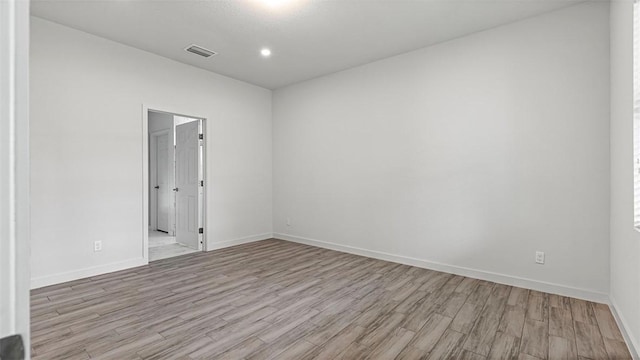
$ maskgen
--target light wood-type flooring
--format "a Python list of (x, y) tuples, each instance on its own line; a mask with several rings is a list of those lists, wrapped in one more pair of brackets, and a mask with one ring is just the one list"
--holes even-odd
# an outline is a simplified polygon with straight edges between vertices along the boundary
[(32, 349), (34, 359), (275, 359), (573, 359), (630, 359), (629, 354), (608, 306), (474, 279), (277, 240), (267, 240), (210, 252), (192, 254), (158, 261), (146, 266), (34, 290), (32, 294)]

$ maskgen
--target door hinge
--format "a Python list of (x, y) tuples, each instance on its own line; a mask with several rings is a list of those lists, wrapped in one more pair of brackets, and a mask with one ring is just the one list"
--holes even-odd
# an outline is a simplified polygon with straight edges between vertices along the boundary
[(199, 228), (199, 229), (198, 233), (201, 234), (203, 234), (203, 228)]
[(203, 140), (203, 134), (199, 134), (199, 139), (202, 140)]
[(203, 187), (204, 185), (203, 180), (200, 181), (200, 186)]

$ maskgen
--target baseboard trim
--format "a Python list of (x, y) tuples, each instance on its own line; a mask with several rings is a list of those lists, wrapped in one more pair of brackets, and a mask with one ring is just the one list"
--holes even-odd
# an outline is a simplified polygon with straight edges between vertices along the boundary
[(629, 328), (628, 323), (618, 310), (617, 304), (612, 295), (610, 298), (610, 308), (616, 322), (621, 332), (629, 350), (633, 358), (637, 360), (640, 359), (640, 347), (632, 333), (631, 334)]
[[(137, 258), (118, 262), (85, 268), (62, 273), (44, 276), (31, 279), (31, 289), (35, 289), (43, 287), (80, 279), (132, 268), (149, 264), (144, 258)], [(208, 244), (207, 251), (215, 250), (248, 243), (269, 239), (273, 237), (273, 233), (264, 233), (241, 238)]]
[(259, 234), (241, 238), (229, 240), (218, 242), (214, 242), (207, 244), (207, 251), (210, 251), (248, 243), (260, 241), (269, 239), (273, 238), (273, 233), (262, 233), (264, 234)]
[(104, 274), (136, 267), (146, 265), (148, 262), (143, 258), (137, 258), (128, 260), (80, 269), (56, 274), (33, 278), (31, 280), (31, 289), (35, 289), (47, 286), (85, 278)]
[(352, 254), (429, 269), (498, 283), (513, 286), (566, 296), (602, 303), (609, 303), (609, 297), (607, 293), (604, 293), (557, 284), (502, 274), (452, 265), (398, 255), (339, 244), (281, 233), (274, 233), (273, 236), (278, 239), (309, 245)]

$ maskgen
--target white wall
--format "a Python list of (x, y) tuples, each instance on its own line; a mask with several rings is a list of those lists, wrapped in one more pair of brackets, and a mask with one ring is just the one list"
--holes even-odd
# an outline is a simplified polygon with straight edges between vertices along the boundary
[[(209, 249), (253, 239), (270, 237), (272, 230), (271, 91), (208, 72), (40, 19), (32, 18), (31, 78), (32, 230), (32, 285), (38, 286), (130, 266), (142, 264), (143, 209), (142, 192), (142, 105), (208, 118), (207, 186), (209, 191), (205, 229)], [(93, 252), (94, 240), (103, 240), (103, 252)]]
[[(604, 301), (609, 291), (609, 67), (608, 4), (590, 2), (437, 45), (274, 91), (274, 230), (277, 236), (430, 267)], [(534, 264), (534, 251), (546, 251), (546, 265)]]
[(628, 335), (627, 342), (635, 347), (636, 357), (640, 346), (640, 234), (633, 228), (633, 191), (633, 30), (633, 5), (631, 0), (617, 0), (611, 2), (611, 145), (611, 244), (610, 248), (611, 278), (611, 299)]

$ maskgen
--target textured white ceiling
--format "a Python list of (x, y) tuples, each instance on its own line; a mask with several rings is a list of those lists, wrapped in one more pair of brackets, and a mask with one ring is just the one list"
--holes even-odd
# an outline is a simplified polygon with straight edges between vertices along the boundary
[[(306, 0), (199, 0), (147, 1), (135, 0), (101, 1), (95, 0), (73, 1), (37, 0), (32, 3), (32, 14), (65, 25), (185, 63), (271, 89), (334, 72), (550, 11), (582, 1), (580, 0), (430, 0), (398, 1), (388, 0), (370, 1), (340, 0), (328, 1)], [(185, 52), (184, 48), (193, 43), (214, 50), (220, 54), (207, 59)], [(267, 59), (260, 57), (260, 49), (266, 46), (272, 50), (272, 56)], [(280, 5), (268, 6), (270, 2)]]

